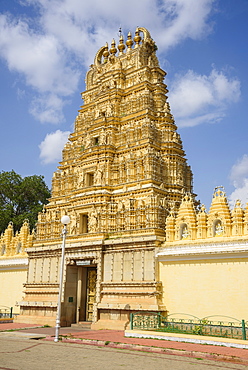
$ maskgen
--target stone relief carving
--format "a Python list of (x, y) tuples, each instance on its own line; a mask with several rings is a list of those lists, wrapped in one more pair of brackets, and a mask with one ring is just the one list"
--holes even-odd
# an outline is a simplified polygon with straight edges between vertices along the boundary
[(72, 211), (70, 214), (70, 226), (69, 224), (70, 230), (70, 234), (73, 235), (77, 234), (77, 215), (75, 211)]
[(77, 183), (79, 187), (84, 187), (85, 183), (84, 175), (85, 177), (84, 171), (81, 166), (80, 168), (79, 166), (77, 173), (78, 178)]
[(98, 223), (98, 217), (96, 209), (94, 208), (90, 214), (89, 219), (89, 223), (88, 228), (89, 226), (89, 232), (96, 232), (97, 227)]
[(91, 138), (89, 134), (87, 134), (85, 138), (84, 145), (85, 149), (89, 148), (91, 145)]
[(101, 133), (100, 134), (99, 144), (102, 145), (106, 145), (107, 143), (107, 134), (106, 130), (102, 129)]
[(98, 166), (98, 167), (95, 173), (94, 174), (94, 185), (101, 185), (103, 181), (103, 167)]

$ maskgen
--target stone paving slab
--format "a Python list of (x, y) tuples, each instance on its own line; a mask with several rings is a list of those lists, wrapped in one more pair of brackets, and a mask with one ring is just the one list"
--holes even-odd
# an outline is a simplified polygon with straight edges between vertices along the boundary
[(230, 369), (235, 370), (247, 369), (247, 365), (240, 362), (236, 364), (235, 363), (219, 362), (208, 359), (185, 356), (179, 356), (174, 353), (152, 352), (147, 351), (143, 352), (131, 349), (121, 348), (110, 348), (109, 346), (89, 345), (84, 345), (76, 343), (47, 341), (41, 340), (37, 341), (20, 338), (4, 338), (0, 336), (0, 368), (7, 370), (45, 370), (86, 369), (117, 370), (117, 369), (134, 370), (149, 370), (153, 369), (174, 370), (197, 370), (225, 370)]
[(16, 323), (12, 322), (14, 323), (0, 323), (0, 332), (3, 331), (11, 330), (15, 330), (27, 328), (32, 328), (43, 327), (39, 325), (29, 324), (20, 323)]
[(46, 338), (46, 335), (42, 334), (26, 332), (14, 331), (5, 331), (0, 333), (0, 338), (15, 338), (32, 339), (42, 339)]

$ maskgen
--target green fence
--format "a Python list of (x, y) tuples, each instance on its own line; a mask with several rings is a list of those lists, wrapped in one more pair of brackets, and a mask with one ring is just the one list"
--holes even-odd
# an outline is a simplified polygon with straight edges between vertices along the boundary
[(13, 317), (13, 307), (1, 306), (0, 307), (0, 319), (14, 318)]
[(180, 313), (182, 314), (171, 314), (164, 317), (161, 313), (153, 312), (144, 313), (140, 312), (130, 314), (130, 324), (131, 330), (137, 329), (140, 330), (150, 330), (163, 332), (178, 333), (212, 336), (241, 339), (246, 340), (248, 333), (248, 326), (245, 320), (239, 320), (231, 317), (223, 316), (209, 316), (201, 319), (191, 315)]

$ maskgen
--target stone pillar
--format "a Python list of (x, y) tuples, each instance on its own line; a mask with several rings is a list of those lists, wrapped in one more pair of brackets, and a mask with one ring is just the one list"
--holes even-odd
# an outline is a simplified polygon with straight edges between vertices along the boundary
[(80, 319), (81, 299), (82, 301), (82, 268), (80, 267), (78, 267), (78, 274), (77, 291), (77, 299), (76, 316), (76, 322), (79, 323)]

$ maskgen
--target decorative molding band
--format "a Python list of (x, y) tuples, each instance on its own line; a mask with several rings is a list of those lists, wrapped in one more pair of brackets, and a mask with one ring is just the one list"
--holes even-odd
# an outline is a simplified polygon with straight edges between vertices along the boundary
[(7, 258), (5, 259), (0, 259), (0, 271), (3, 270), (18, 270), (23, 269), (27, 270), (28, 266), (28, 258)]
[(116, 244), (121, 244), (119, 245), (125, 244), (136, 243), (160, 241), (160, 242), (164, 241), (164, 238), (156, 235), (151, 234), (147, 235), (144, 234), (142, 235), (122, 237), (113, 239), (105, 239), (104, 242), (105, 245)]
[(152, 291), (154, 292), (146, 291), (137, 291), (133, 292), (127, 291), (101, 291), (101, 295), (116, 296), (148, 296), (148, 297), (161, 295), (162, 293), (158, 291)]
[(18, 306), (25, 307), (50, 307), (54, 308), (57, 307), (57, 302), (53, 302), (37, 301), (21, 301), (23, 302), (18, 302)]
[[(144, 303), (145, 304), (134, 304), (136, 303), (131, 304), (111, 303), (99, 303), (97, 306), (98, 309), (102, 309), (103, 310), (107, 309), (108, 310), (124, 310), (128, 311), (132, 310), (148, 312), (155, 311), (161, 311), (161, 306), (160, 306), (156, 304), (150, 304), (148, 305)], [(162, 311), (166, 309), (162, 308)]]
[(123, 281), (113, 282), (108, 282), (104, 281), (106, 282), (101, 282), (101, 286), (104, 287), (112, 287), (110, 286), (117, 287), (137, 287), (152, 286), (150, 287), (161, 286), (162, 284), (163, 283), (156, 281), (129, 281), (121, 282)]
[(155, 256), (161, 261), (166, 261), (189, 260), (211, 259), (242, 258), (248, 258), (248, 243), (212, 243), (210, 244), (204, 244), (183, 246), (179, 246), (170, 248), (166, 248), (158, 252)]

